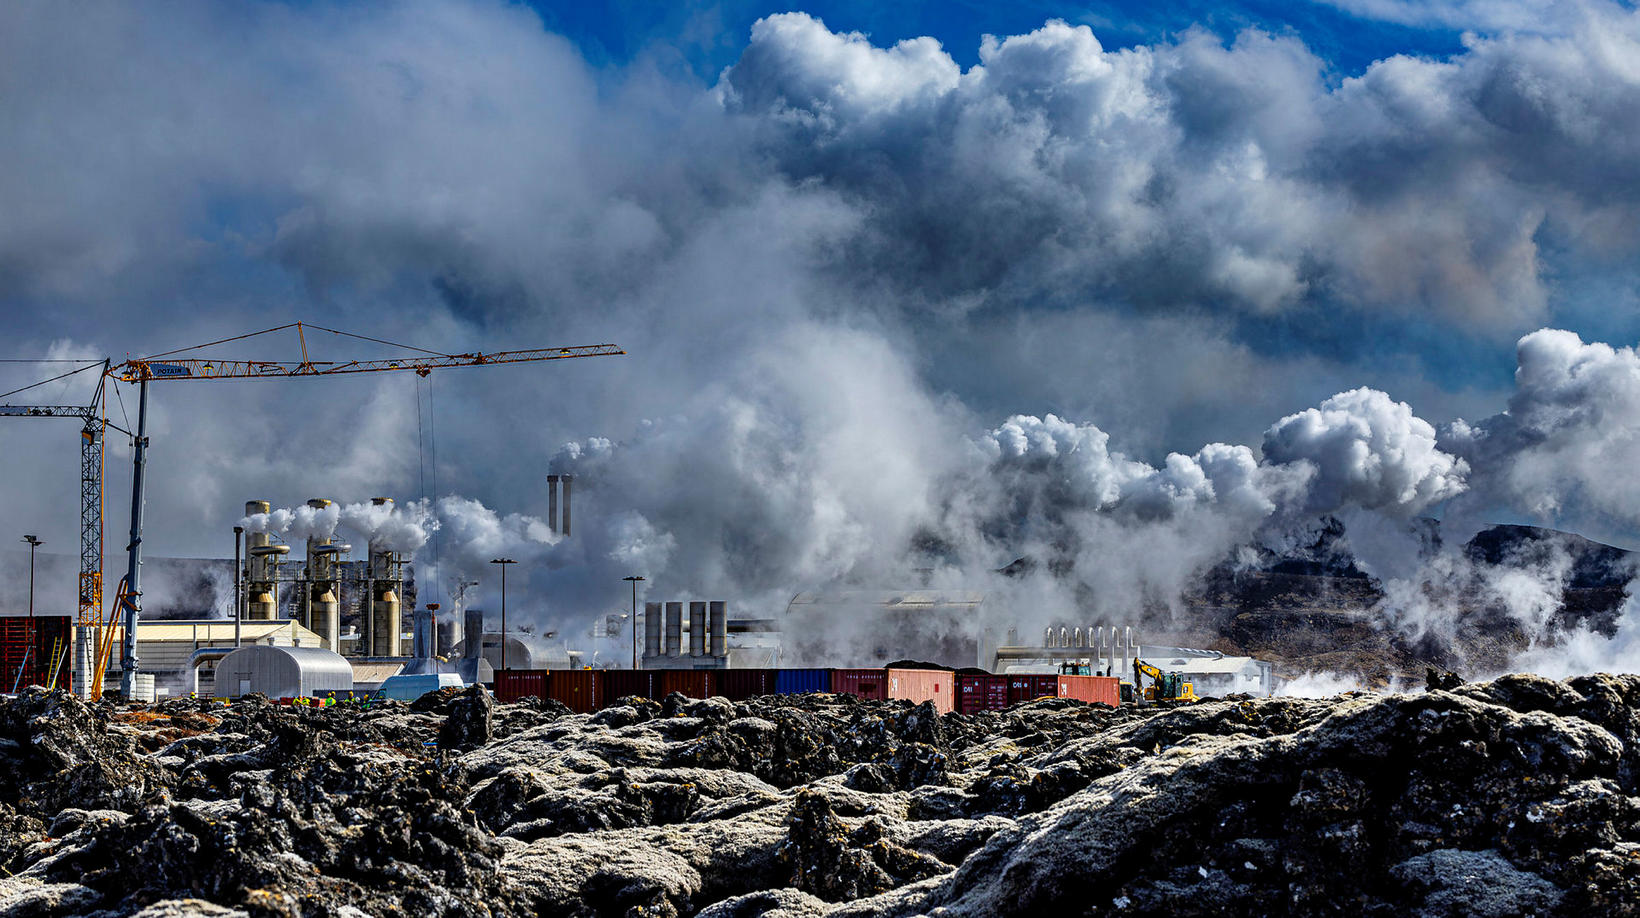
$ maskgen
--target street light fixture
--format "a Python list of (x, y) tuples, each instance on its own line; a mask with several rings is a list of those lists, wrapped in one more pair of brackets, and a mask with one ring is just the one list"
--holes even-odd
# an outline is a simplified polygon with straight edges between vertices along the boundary
[(30, 556), (29, 606), (29, 618), (34, 619), (34, 593), (35, 553), (38, 547), (45, 543), (32, 534), (27, 534), (21, 539), (31, 545)]
[(490, 560), (490, 563), (500, 565), (502, 574), (501, 607), (501, 668), (504, 672), (507, 668), (507, 651), (506, 604), (506, 574), (507, 566), (516, 563), (514, 559), (499, 558)]
[(637, 659), (636, 596), (637, 584), (646, 580), (641, 576), (629, 576), (622, 579), (632, 584), (632, 601), (631, 612), (632, 634), (632, 669), (637, 671), (638, 665)]

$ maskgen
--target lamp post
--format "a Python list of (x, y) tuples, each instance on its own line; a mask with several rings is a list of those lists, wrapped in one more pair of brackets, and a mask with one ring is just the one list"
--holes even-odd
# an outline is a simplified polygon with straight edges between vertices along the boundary
[(235, 535), (234, 574), (234, 607), (235, 629), (235, 648), (242, 646), (243, 594), (241, 558), (241, 546), (244, 527), (234, 525), (233, 530)]
[(33, 534), (27, 534), (21, 539), (31, 545), (30, 556), (29, 606), (29, 618), (34, 619), (34, 589), (35, 555), (37, 548), (44, 543)]
[(506, 604), (506, 574), (507, 566), (516, 563), (514, 559), (499, 558), (490, 560), (490, 563), (500, 565), (502, 576), (501, 607), (501, 668), (504, 672), (507, 668), (507, 651)]
[(632, 625), (632, 669), (637, 671), (638, 665), (637, 659), (636, 598), (637, 584), (645, 580), (643, 576), (629, 576), (622, 579), (631, 583), (632, 589), (631, 621)]

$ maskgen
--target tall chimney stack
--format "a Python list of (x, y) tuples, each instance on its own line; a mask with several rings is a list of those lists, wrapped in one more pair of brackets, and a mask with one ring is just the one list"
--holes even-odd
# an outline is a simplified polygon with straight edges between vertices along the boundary
[(560, 476), (555, 474), (548, 474), (546, 478), (548, 485), (548, 519), (550, 531), (555, 533), (559, 532), (558, 519), (558, 491)]
[(571, 487), (573, 476), (567, 474), (561, 476), (563, 504), (562, 511), (562, 534), (566, 537), (571, 536)]

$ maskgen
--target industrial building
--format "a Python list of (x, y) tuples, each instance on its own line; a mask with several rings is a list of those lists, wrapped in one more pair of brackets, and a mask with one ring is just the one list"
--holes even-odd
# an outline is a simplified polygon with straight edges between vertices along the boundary
[(909, 658), (956, 667), (986, 666), (981, 661), (990, 643), (981, 623), (1005, 618), (982, 591), (914, 589), (910, 590), (811, 592), (798, 593), (790, 602), (780, 623), (781, 666), (872, 666)]
[[(139, 623), (137, 634), (137, 653), (143, 673), (154, 675), (155, 691), (162, 695), (176, 695), (196, 692), (203, 696), (216, 695), (215, 671), (226, 652), (213, 655), (200, 653), (213, 649), (232, 651), (238, 646), (256, 645), (303, 648), (320, 647), (319, 635), (288, 620), (242, 622), (236, 632), (236, 624), (232, 619), (148, 621)], [(116, 683), (119, 677), (119, 659), (113, 658), (104, 678)], [(123, 625), (113, 628), (115, 647), (124, 641)], [(76, 686), (86, 681), (77, 671)]]

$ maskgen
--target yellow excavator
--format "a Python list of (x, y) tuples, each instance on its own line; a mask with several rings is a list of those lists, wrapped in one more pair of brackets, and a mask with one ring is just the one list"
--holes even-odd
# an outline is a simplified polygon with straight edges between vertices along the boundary
[[(1134, 658), (1134, 686), (1142, 689), (1142, 698), (1147, 701), (1168, 700), (1172, 701), (1195, 702), (1200, 700), (1194, 691), (1193, 683), (1184, 681), (1181, 673), (1165, 673), (1158, 668), (1142, 660)], [(1152, 684), (1144, 688), (1143, 677), (1148, 675)]]

